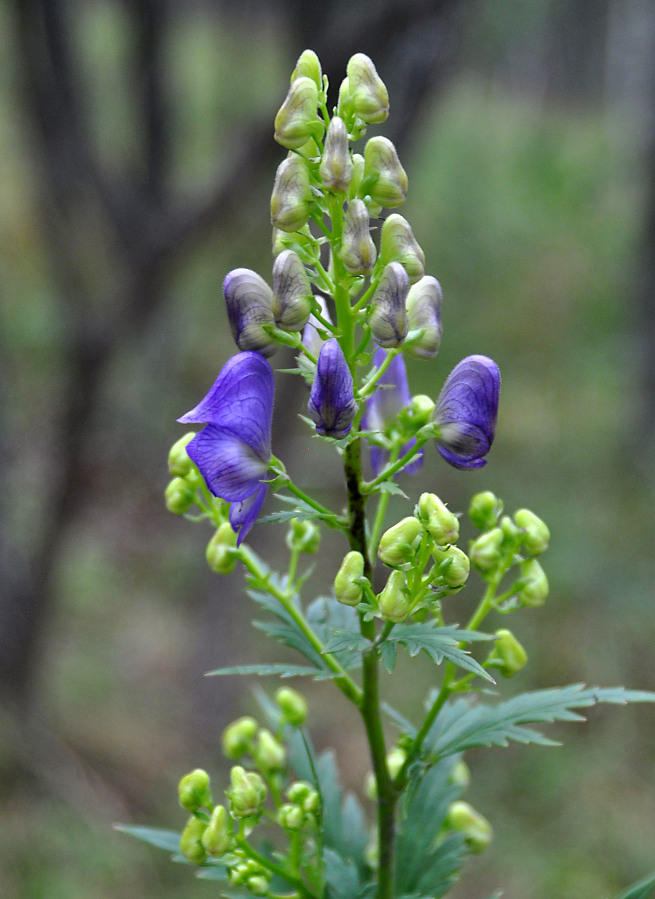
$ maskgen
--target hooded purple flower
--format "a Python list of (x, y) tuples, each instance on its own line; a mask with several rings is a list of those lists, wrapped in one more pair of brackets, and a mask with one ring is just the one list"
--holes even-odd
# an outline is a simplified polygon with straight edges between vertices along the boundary
[(321, 435), (340, 439), (346, 436), (350, 430), (358, 407), (354, 398), (353, 379), (342, 350), (337, 340), (333, 338), (324, 343), (319, 354), (314, 381), (311, 390), (308, 406), (309, 415), (315, 423), (317, 432)]
[(434, 419), (440, 429), (440, 435), (437, 439), (439, 453), (454, 467), (462, 469), (472, 469), (484, 466), (487, 460), (483, 458), (489, 451), (494, 439), (500, 388), (500, 372), (495, 362), (488, 357), (481, 355), (473, 355), (465, 358), (456, 366), (447, 378), (436, 405)]
[(203, 423), (207, 426), (195, 436), (186, 447), (188, 455), (197, 466), (211, 493), (231, 503), (229, 517), (231, 526), (238, 535), (237, 545), (241, 543), (255, 522), (265, 498), (267, 486), (262, 482), (268, 472), (271, 453), (271, 428), (274, 393), (273, 372), (268, 362), (258, 353), (249, 351), (234, 355), (223, 367), (210, 391), (196, 407), (177, 420), (182, 423)]
[[(379, 389), (367, 400), (366, 409), (362, 422), (363, 429), (374, 431), (383, 431), (411, 401), (404, 361), (401, 355), (396, 355), (377, 384), (384, 389)], [(370, 445), (371, 465), (375, 475), (379, 475), (389, 459), (389, 451), (380, 446)], [(419, 470), (423, 461), (422, 449), (415, 459), (403, 471), (412, 474)], [(386, 350), (378, 347), (374, 356), (374, 365), (379, 368), (386, 358)], [(416, 442), (414, 437), (400, 449), (400, 456), (404, 455)]]

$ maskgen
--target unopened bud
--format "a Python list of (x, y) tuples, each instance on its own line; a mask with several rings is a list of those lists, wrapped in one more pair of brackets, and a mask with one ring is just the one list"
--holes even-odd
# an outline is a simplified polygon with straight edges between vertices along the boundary
[(439, 282), (431, 276), (424, 276), (411, 287), (408, 294), (406, 304), (410, 331), (423, 330), (423, 335), (416, 341), (412, 341), (410, 349), (411, 354), (420, 358), (427, 359), (434, 358), (439, 351), (442, 333), (441, 313), (442, 293)]
[(458, 546), (450, 546), (442, 550), (436, 548), (433, 552), (433, 556), (439, 567), (438, 574), (446, 585), (452, 588), (462, 587), (467, 580), (470, 572), (470, 563), (469, 558)]
[(380, 78), (371, 59), (363, 53), (358, 53), (351, 57), (347, 65), (348, 87), (348, 95), (353, 108), (357, 115), (366, 123), (379, 123), (385, 121), (389, 112), (389, 101), (387, 89), (384, 83)]
[(518, 583), (519, 587), (518, 596), (523, 605), (536, 607), (543, 605), (548, 595), (549, 589), (548, 581), (545, 573), (539, 562), (535, 559), (530, 559), (522, 563), (521, 568), (521, 577)]
[(306, 270), (299, 257), (293, 250), (285, 250), (276, 257), (273, 268), (273, 286), (272, 309), (273, 318), (276, 326), (283, 330), (293, 332), (302, 330), (308, 322), (312, 307), (312, 290)]
[(210, 778), (207, 772), (202, 769), (195, 769), (180, 780), (178, 787), (178, 793), (180, 805), (186, 810), (190, 812), (194, 812), (203, 807), (205, 808), (211, 806)]
[(289, 803), (285, 803), (280, 806), (277, 819), (280, 826), (284, 829), (290, 831), (297, 831), (301, 830), (305, 822), (305, 814), (301, 807), (297, 805)]
[(459, 522), (457, 518), (447, 507), (439, 497), (432, 493), (422, 493), (417, 506), (417, 516), (424, 528), (430, 535), (437, 545), (441, 546), (457, 542), (459, 534)]
[(460, 758), (452, 767), (449, 780), (453, 783), (464, 789), (469, 786), (471, 779), (470, 770), (465, 762)]
[(425, 255), (415, 238), (409, 222), (401, 215), (395, 213), (388, 216), (383, 223), (380, 242), (380, 262), (385, 265), (392, 261), (400, 262), (407, 272), (410, 284), (413, 284), (424, 276)]
[(224, 522), (217, 530), (207, 545), (206, 554), (206, 559), (210, 569), (216, 573), (227, 575), (233, 571), (238, 557), (233, 551), (237, 544), (237, 535), (228, 522)]
[(392, 566), (398, 566), (413, 560), (420, 540), (421, 530), (421, 523), (414, 517), (406, 517), (385, 531), (381, 537), (378, 549), (378, 556), (386, 564)]
[(209, 823), (202, 836), (202, 844), (208, 853), (215, 856), (221, 856), (230, 850), (233, 844), (233, 840), (229, 825), (229, 816), (225, 807), (221, 805), (217, 805), (213, 810)]
[(400, 263), (392, 262), (385, 267), (379, 283), (370, 301), (370, 309), (369, 326), (376, 341), (382, 348), (397, 347), (401, 345), (408, 332), (408, 319), (406, 311), (406, 299), (409, 288), (409, 281), (406, 271)]
[(195, 500), (195, 488), (184, 478), (176, 477), (168, 483), (165, 493), (165, 500), (167, 509), (174, 514), (181, 515), (186, 513)]
[(245, 885), (247, 888), (253, 895), (263, 897), (268, 895), (270, 890), (270, 883), (268, 877), (263, 873), (249, 877), (246, 881)]
[(517, 674), (527, 664), (527, 654), (524, 648), (509, 629), (500, 629), (495, 632), (496, 640), (490, 659), (503, 677), (510, 678)]
[(246, 268), (238, 268), (228, 273), (223, 282), (223, 292), (226, 303), (229, 324), (236, 344), (242, 351), (254, 351), (268, 357), (276, 350), (276, 344), (261, 326), (265, 324), (273, 324), (272, 306), (273, 294), (268, 284), (255, 272)]
[(520, 530), (510, 517), (510, 516), (505, 515), (501, 517), (500, 523), (500, 527), (504, 535), (506, 546), (513, 544), (518, 548), (518, 542), (521, 535)]
[(285, 539), (287, 545), (290, 550), (307, 554), (314, 554), (318, 549), (320, 542), (320, 529), (313, 521), (306, 519), (302, 520), (292, 519)]
[(234, 816), (240, 818), (251, 817), (259, 814), (263, 807), (267, 793), (266, 787), (260, 775), (255, 772), (249, 772), (240, 766), (236, 766), (231, 769), (231, 789), (228, 794), (231, 801), (231, 809)]
[(395, 570), (390, 573), (386, 584), (378, 598), (378, 602), (379, 610), (387, 620), (397, 623), (404, 621), (409, 612), (410, 605), (410, 601), (404, 590), (405, 584), (405, 576), (403, 572), (399, 570)]
[(303, 695), (291, 688), (281, 687), (276, 690), (275, 695), (275, 699), (283, 714), (284, 720), (293, 726), (299, 727), (303, 725), (307, 717), (308, 711), (307, 703)]
[(323, 87), (323, 82), (321, 65), (317, 55), (313, 50), (305, 49), (298, 59), (294, 70), (291, 76), (292, 84), (297, 78), (306, 77), (311, 78), (314, 82), (320, 91)]
[(373, 202), (383, 207), (391, 208), (401, 205), (406, 199), (408, 188), (408, 179), (406, 173), (399, 160), (394, 144), (388, 139), (382, 136), (377, 136), (368, 140), (365, 147), (364, 156), (365, 161), (363, 177), (363, 185)]
[(322, 123), (317, 119), (318, 91), (318, 86), (311, 78), (303, 76), (293, 80), (286, 97), (275, 118), (275, 130), (274, 137), (277, 142), (288, 149), (298, 149), (316, 134), (321, 134)]
[[(406, 757), (406, 753), (401, 747), (397, 746), (387, 754), (386, 759), (387, 766), (391, 780), (395, 780), (396, 777), (405, 763)], [(373, 772), (368, 773), (365, 783), (365, 793), (368, 798), (374, 802), (377, 798), (377, 786)]]
[(207, 826), (206, 823), (193, 816), (189, 818), (180, 838), (180, 850), (182, 855), (192, 864), (203, 865), (207, 858), (207, 853), (202, 841), (203, 834)]
[(488, 572), (495, 568), (500, 562), (501, 556), (500, 548), (504, 537), (503, 531), (498, 527), (482, 534), (472, 542), (469, 553), (469, 557), (472, 564), (481, 572)]
[(363, 200), (355, 198), (349, 201), (344, 221), (343, 236), (340, 252), (340, 257), (346, 270), (351, 274), (369, 274), (373, 269), (376, 258), (376, 248), (370, 235), (369, 224), (369, 212)]
[(196, 436), (195, 432), (189, 432), (174, 443), (170, 450), (168, 458), (168, 465), (169, 473), (173, 476), (183, 478), (192, 471), (193, 465), (186, 451), (187, 444)]
[(284, 747), (272, 734), (268, 729), (263, 728), (258, 732), (257, 741), (253, 754), (253, 756), (260, 768), (266, 771), (280, 770), (284, 768), (286, 763), (286, 752)]
[(294, 232), (299, 230), (308, 222), (312, 201), (312, 196), (309, 175), (305, 161), (300, 156), (293, 154), (286, 159), (279, 165), (277, 170), (270, 204), (271, 212), (271, 222), (273, 226), (286, 232)]
[(323, 186), (327, 191), (344, 193), (348, 191), (353, 172), (353, 163), (350, 155), (348, 143), (348, 135), (344, 121), (340, 117), (336, 116), (331, 119), (326, 135), (324, 150), (319, 168), (319, 175)]
[(334, 589), (337, 600), (343, 604), (354, 606), (360, 602), (363, 592), (363, 588), (357, 581), (364, 574), (364, 559), (361, 553), (357, 551), (350, 551), (345, 556), (335, 578)]
[(254, 718), (248, 716), (244, 716), (233, 722), (224, 729), (222, 736), (222, 741), (223, 751), (226, 757), (233, 760), (237, 760), (247, 753), (251, 751), (254, 738), (258, 728), (258, 724)]
[(412, 423), (417, 430), (426, 424), (431, 421), (435, 407), (434, 401), (428, 395), (417, 394), (411, 398), (410, 405), (406, 407), (407, 417)]
[(286, 795), (290, 802), (300, 806), (306, 812), (313, 813), (318, 810), (320, 803), (320, 798), (318, 792), (309, 783), (302, 781), (295, 781), (286, 789)]
[(524, 532), (522, 539), (523, 546), (528, 554), (532, 556), (536, 556), (542, 553), (548, 548), (550, 536), (549, 529), (543, 520), (528, 509), (520, 509), (515, 513), (514, 518), (515, 522)]
[(492, 827), (489, 821), (468, 803), (459, 800), (452, 803), (449, 808), (445, 824), (449, 829), (463, 834), (469, 851), (474, 854), (480, 854), (490, 845), (493, 835)]
[(471, 500), (468, 511), (469, 518), (475, 526), (481, 530), (486, 530), (494, 527), (503, 509), (503, 503), (490, 491), (482, 491), (474, 495)]
[(359, 196), (359, 190), (364, 174), (365, 163), (364, 158), (361, 154), (356, 153), (352, 155), (353, 169), (352, 177), (348, 193), (350, 198), (355, 198)]

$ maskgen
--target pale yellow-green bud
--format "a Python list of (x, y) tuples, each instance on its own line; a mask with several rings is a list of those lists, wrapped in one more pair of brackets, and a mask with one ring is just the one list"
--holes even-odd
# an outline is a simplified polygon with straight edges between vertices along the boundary
[(360, 199), (355, 198), (349, 201), (344, 221), (343, 236), (340, 252), (340, 256), (346, 270), (351, 274), (369, 274), (373, 269), (376, 258), (376, 248), (369, 231), (369, 212), (364, 202)]
[(245, 883), (246, 887), (253, 895), (262, 897), (268, 895), (270, 888), (269, 879), (263, 874), (259, 874), (254, 876), (249, 877)]
[(234, 816), (240, 818), (251, 817), (259, 814), (263, 807), (267, 793), (267, 789), (260, 775), (255, 772), (249, 772), (240, 766), (234, 766), (231, 770), (231, 789), (228, 794), (231, 801), (231, 809)]
[(302, 330), (309, 319), (312, 307), (312, 290), (306, 270), (298, 255), (291, 249), (282, 251), (276, 258), (272, 270), (273, 285), (272, 313), (276, 326), (283, 330), (292, 332)]
[(459, 800), (452, 803), (449, 808), (446, 820), (446, 826), (450, 829), (463, 834), (469, 851), (474, 854), (480, 854), (490, 845), (493, 835), (492, 827), (489, 821), (468, 803)]
[(494, 666), (506, 679), (514, 676), (527, 664), (527, 654), (524, 648), (509, 629), (500, 629), (495, 632), (496, 642), (489, 658), (497, 661)]
[(372, 334), (379, 346), (387, 348), (401, 346), (408, 332), (408, 319), (406, 309), (406, 299), (409, 288), (409, 281), (407, 273), (401, 264), (397, 262), (390, 262), (385, 267), (381, 277), (369, 303), (369, 324)]
[(180, 805), (187, 811), (194, 812), (201, 808), (206, 808), (211, 806), (210, 778), (206, 771), (202, 769), (195, 769), (180, 780), (178, 787), (178, 793)]
[(471, 779), (470, 770), (465, 762), (461, 759), (459, 759), (452, 768), (450, 775), (450, 781), (464, 789), (469, 786)]
[(387, 620), (397, 623), (404, 621), (409, 613), (410, 605), (410, 601), (404, 590), (405, 584), (405, 576), (403, 572), (399, 570), (395, 570), (390, 573), (386, 584), (378, 598), (378, 602), (379, 610)]
[(220, 856), (229, 851), (233, 845), (233, 839), (229, 825), (230, 821), (229, 816), (225, 807), (221, 805), (217, 805), (213, 810), (211, 816), (210, 821), (202, 836), (202, 843), (207, 852), (211, 855)]
[(237, 558), (233, 551), (236, 547), (237, 537), (229, 522), (224, 522), (217, 530), (207, 545), (206, 554), (206, 560), (211, 570), (219, 574), (228, 574), (232, 572), (235, 566)]
[(275, 693), (275, 699), (283, 714), (284, 720), (293, 726), (298, 727), (302, 726), (307, 718), (308, 710), (307, 703), (303, 695), (294, 689), (287, 687), (279, 687)]
[(418, 394), (413, 396), (407, 409), (408, 416), (417, 430), (424, 425), (431, 421), (435, 407), (435, 403), (428, 395)]
[(389, 112), (389, 99), (386, 86), (379, 76), (371, 59), (363, 53), (358, 53), (351, 57), (347, 65), (348, 87), (349, 100), (357, 115), (366, 123), (379, 123), (385, 121)]
[(506, 545), (512, 544), (517, 545), (517, 540), (520, 536), (520, 530), (511, 518), (510, 516), (505, 515), (501, 517), (500, 523), (500, 527), (506, 539)]
[(317, 791), (308, 783), (304, 781), (295, 781), (286, 789), (286, 795), (289, 801), (303, 808), (304, 811), (313, 812), (317, 810), (319, 806), (319, 796)]
[(222, 741), (223, 751), (226, 757), (233, 760), (237, 760), (247, 753), (251, 751), (253, 744), (254, 738), (258, 728), (258, 723), (253, 717), (245, 716), (238, 719), (227, 726), (223, 732), (222, 737)]
[(314, 82), (320, 91), (323, 87), (322, 68), (317, 54), (313, 50), (306, 49), (301, 53), (291, 76), (291, 84), (298, 78), (305, 77), (311, 78)]
[(320, 542), (320, 529), (313, 521), (305, 519), (305, 520), (292, 519), (290, 526), (285, 539), (287, 545), (290, 550), (308, 554), (314, 554), (318, 549)]
[(406, 517), (383, 533), (378, 548), (378, 556), (386, 564), (392, 566), (398, 566), (413, 560), (420, 541), (421, 531), (421, 523), (414, 517)]
[(498, 526), (489, 531), (483, 533), (473, 541), (470, 547), (469, 556), (471, 562), (480, 572), (488, 572), (495, 568), (500, 562), (501, 556), (500, 548), (504, 537), (503, 532)]
[(373, 202), (383, 207), (391, 208), (401, 205), (406, 199), (408, 188), (408, 180), (407, 175), (399, 160), (394, 144), (388, 139), (382, 136), (377, 136), (368, 140), (365, 147), (364, 156), (365, 163), (363, 177), (363, 181), (368, 185), (370, 179), (370, 187), (366, 188)]
[(175, 477), (168, 483), (165, 493), (165, 500), (167, 509), (174, 514), (179, 515), (185, 514), (194, 502), (195, 498), (195, 487), (188, 482), (185, 478), (179, 477)]
[(281, 253), (284, 249), (305, 250), (313, 254), (314, 252), (314, 241), (306, 224), (301, 230), (294, 232), (286, 232), (276, 228), (272, 228), (272, 254), (274, 258)]
[(338, 192), (343, 193), (347, 192), (353, 175), (353, 164), (349, 150), (347, 129), (341, 117), (336, 116), (331, 119), (326, 135), (324, 150), (319, 168), (319, 174), (323, 187), (330, 192)]
[[(406, 759), (406, 753), (402, 748), (397, 746), (388, 753), (386, 757), (387, 766), (391, 780), (394, 780), (400, 771)], [(369, 772), (366, 778), (364, 790), (367, 797), (372, 801), (376, 801), (377, 797), (377, 787), (375, 777), (373, 772)]]
[(294, 232), (299, 230), (308, 222), (312, 201), (312, 196), (309, 175), (305, 161), (297, 155), (293, 154), (283, 161), (277, 168), (270, 205), (271, 211), (271, 222), (273, 226), (286, 232)]
[(485, 530), (494, 527), (503, 509), (503, 503), (490, 491), (482, 491), (474, 495), (471, 500), (468, 511), (469, 517), (474, 525), (481, 530)]
[(424, 528), (430, 535), (437, 545), (441, 546), (457, 542), (459, 535), (459, 520), (447, 507), (439, 497), (432, 493), (422, 493), (419, 499), (416, 511), (417, 516)]
[(518, 594), (519, 598), (523, 605), (536, 607), (543, 605), (548, 594), (549, 590), (549, 584), (545, 573), (539, 562), (535, 559), (530, 559), (522, 563), (521, 568), (521, 577), (518, 583), (519, 589)]
[(450, 546), (442, 550), (437, 548), (433, 549), (433, 556), (436, 562), (439, 566), (439, 574), (446, 585), (452, 588), (462, 587), (467, 580), (470, 572), (470, 562), (468, 556), (458, 546)]
[(425, 359), (430, 359), (436, 356), (440, 348), (442, 332), (441, 314), (442, 294), (440, 283), (433, 277), (425, 275), (410, 287), (406, 303), (410, 331), (424, 331), (419, 339), (410, 341), (409, 353), (414, 356)]
[(188, 432), (173, 444), (170, 450), (168, 458), (168, 465), (169, 473), (173, 476), (183, 478), (192, 471), (193, 464), (187, 453), (186, 448), (187, 444), (196, 436), (195, 432)]
[(318, 94), (318, 86), (311, 78), (303, 76), (293, 80), (286, 97), (275, 118), (275, 130), (274, 137), (277, 142), (288, 149), (298, 149), (316, 134), (320, 124), (317, 116)]
[(353, 168), (353, 172), (348, 194), (350, 198), (356, 198), (359, 193), (359, 188), (363, 179), (365, 163), (363, 155), (354, 153), (352, 156)]
[(356, 581), (363, 576), (364, 568), (364, 557), (357, 551), (351, 551), (344, 557), (334, 582), (334, 589), (337, 600), (343, 604), (353, 606), (359, 603), (363, 593), (363, 587)]
[(193, 816), (189, 818), (180, 838), (180, 849), (181, 853), (191, 864), (203, 865), (207, 858), (207, 853), (202, 841), (202, 837), (207, 824)]
[(409, 222), (401, 215), (395, 213), (388, 216), (383, 223), (380, 241), (380, 262), (385, 265), (389, 262), (394, 261), (401, 263), (407, 272), (410, 284), (413, 284), (424, 276), (425, 255), (415, 238)]
[(523, 535), (523, 546), (528, 554), (532, 556), (536, 556), (542, 553), (548, 548), (550, 536), (549, 529), (543, 520), (528, 509), (520, 509), (514, 514), (514, 519), (519, 528), (525, 532)]
[(273, 735), (268, 729), (263, 728), (259, 730), (253, 756), (259, 767), (266, 771), (282, 770), (285, 766), (286, 762), (286, 752), (284, 747)]
[(291, 831), (297, 831), (301, 830), (305, 822), (305, 813), (299, 805), (288, 803), (281, 805), (278, 811), (278, 823), (283, 829)]

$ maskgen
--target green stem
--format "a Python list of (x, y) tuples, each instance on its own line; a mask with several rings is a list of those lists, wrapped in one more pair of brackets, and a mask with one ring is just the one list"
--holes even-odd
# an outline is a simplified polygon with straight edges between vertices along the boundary
[(380, 484), (386, 481), (390, 480), (391, 476), (406, 466), (425, 444), (428, 440), (417, 437), (416, 442), (407, 452), (394, 463), (387, 465), (381, 473), (373, 480), (363, 485), (365, 493), (370, 493)]
[(364, 399), (374, 391), (377, 384), (400, 351), (392, 349), (387, 351), (385, 358), (381, 365), (375, 370), (368, 380), (364, 384), (359, 392), (359, 398)]
[[(384, 524), (386, 513), (390, 498), (390, 493), (384, 493), (380, 496), (369, 541), (369, 554), (371, 558), (374, 558), (377, 551)], [(393, 464), (397, 461), (400, 448), (399, 446), (395, 446), (390, 450), (389, 463)]]
[(288, 883), (305, 899), (319, 899), (305, 885), (300, 879), (284, 869), (283, 867), (270, 860), (260, 853), (242, 837), (236, 835), (235, 839), (237, 844), (247, 856), (255, 861), (262, 867), (285, 880)]

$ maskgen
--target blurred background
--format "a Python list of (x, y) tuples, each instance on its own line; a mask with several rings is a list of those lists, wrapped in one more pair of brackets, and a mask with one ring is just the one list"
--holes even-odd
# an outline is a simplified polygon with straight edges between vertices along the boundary
[[(219, 733), (235, 716), (256, 710), (250, 679), (205, 679), (205, 670), (281, 655), (252, 627), (240, 573), (222, 579), (207, 571), (203, 551), (211, 532), (166, 513), (167, 449), (183, 432), (174, 420), (202, 397), (233, 348), (219, 285), (229, 269), (243, 265), (270, 275), (269, 195), (282, 150), (272, 140), (272, 121), (300, 51), (315, 48), (336, 94), (351, 53), (368, 52), (389, 89), (392, 114), (381, 130), (396, 142), (411, 185), (404, 213), (444, 289), (444, 347), (435, 362), (409, 365), (411, 389), (436, 395), (452, 366), (467, 353), (488, 353), (502, 368), (503, 386), (496, 444), (483, 472), (456, 472), (431, 451), (420, 477), (402, 482), (411, 496), (432, 489), (460, 511), (480, 488), (497, 491), (510, 511), (526, 504), (548, 521), (554, 538), (544, 562), (553, 591), (544, 608), (523, 613), (510, 623), (530, 654), (531, 666), (502, 693), (579, 681), (653, 689), (655, 484), (655, 7), (649, 0), (259, 0), (5, 0), (0, 5), (0, 339), (2, 488), (0, 542), (0, 895), (23, 899), (209, 897), (216, 888), (110, 828), (114, 821), (181, 828), (185, 819), (175, 797), (178, 777), (198, 765), (225, 779)], [(471, 863), (453, 899), (477, 899), (502, 886), (508, 899), (604, 899), (655, 868), (655, 712), (647, 706), (593, 711), (589, 723), (551, 728), (563, 749), (516, 747), (469, 753), (473, 779), (467, 798), (495, 823), (496, 841), (486, 855)], [(305, 402), (302, 384), (280, 373), (273, 448), (299, 482), (333, 499), (340, 483), (337, 457), (324, 456), (296, 417)], [(345, 783), (359, 793), (368, 765), (356, 719), (326, 684), (310, 684), (310, 726), (318, 748), (337, 743)], [(389, 698), (417, 715), (435, 670), (414, 659), (412, 675), (383, 681)], [(261, 526), (251, 536), (255, 550), (275, 556), (283, 551), (283, 529)], [(344, 547), (326, 535), (324, 564), (311, 581), (326, 590)], [(463, 619), (475, 593), (461, 598)]]

